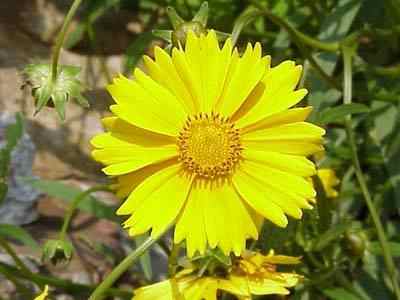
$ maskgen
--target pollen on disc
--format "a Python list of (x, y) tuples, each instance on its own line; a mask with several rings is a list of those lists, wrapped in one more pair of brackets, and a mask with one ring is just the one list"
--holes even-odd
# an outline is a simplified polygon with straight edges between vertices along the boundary
[(200, 176), (208, 178), (225, 175), (231, 172), (233, 167), (238, 160), (240, 155), (241, 149), (239, 131), (235, 129), (234, 125), (219, 115), (215, 114), (209, 114), (201, 113), (193, 117), (189, 117), (183, 129), (180, 133), (178, 143), (180, 154), (180, 159), (188, 170), (195, 173)]

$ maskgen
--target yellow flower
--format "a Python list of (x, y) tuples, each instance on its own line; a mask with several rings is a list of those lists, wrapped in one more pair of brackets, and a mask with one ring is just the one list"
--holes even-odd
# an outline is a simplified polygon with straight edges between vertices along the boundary
[[(183, 270), (175, 279), (177, 288), (183, 299), (188, 300), (217, 300), (217, 290), (222, 290), (236, 296), (240, 299), (251, 299), (251, 295), (290, 294), (287, 288), (294, 287), (302, 277), (294, 273), (285, 273), (276, 271), (276, 265), (281, 264), (296, 264), (300, 262), (299, 258), (295, 257), (276, 255), (272, 252), (266, 256), (256, 253), (247, 251), (242, 257), (235, 259), (234, 264), (228, 271), (227, 275), (198, 277), (194, 270)], [(166, 280), (159, 283), (137, 289), (133, 300), (174, 300), (171, 280)]]
[(338, 196), (338, 192), (335, 188), (340, 182), (340, 181), (337, 177), (334, 170), (332, 169), (324, 168), (320, 168), (322, 169), (318, 169), (317, 174), (320, 179), (325, 191), (325, 192), (328, 198), (329, 197), (333, 198)]
[(118, 196), (128, 197), (116, 213), (130, 216), (124, 224), (130, 235), (137, 235), (152, 230), (152, 236), (157, 237), (170, 226), (176, 223), (174, 238), (176, 243), (186, 239), (188, 253), (191, 257), (196, 250), (203, 254), (207, 245), (213, 248), (220, 247), (226, 254), (232, 251), (238, 255), (245, 249), (246, 238), (258, 238), (257, 224), (261, 215), (281, 227), (288, 225), (286, 214), (298, 219), (303, 215), (301, 209), (312, 207), (309, 202), (316, 194), (307, 178), (316, 173), (314, 164), (305, 157), (322, 150), (321, 141), (324, 130), (305, 121), (312, 107), (293, 108), (307, 93), (306, 89), (295, 90), (303, 69), (292, 61), (286, 61), (275, 67), (270, 67), (270, 56), (262, 56), (260, 44), (248, 45), (243, 55), (239, 55), (237, 49), (233, 49), (229, 38), (220, 49), (214, 30), (205, 35), (197, 36), (190, 31), (184, 49), (173, 48), (171, 56), (159, 47), (155, 47), (155, 60), (144, 57), (147, 74), (138, 69), (134, 71), (135, 81), (120, 76), (107, 88), (116, 103), (110, 107), (115, 116), (103, 119), (103, 123), (109, 132), (97, 135), (92, 141), (94, 158), (107, 166), (102, 170), (109, 176), (118, 176)]
[(48, 285), (46, 285), (42, 293), (33, 299), (36, 300), (46, 300), (46, 298), (48, 295)]

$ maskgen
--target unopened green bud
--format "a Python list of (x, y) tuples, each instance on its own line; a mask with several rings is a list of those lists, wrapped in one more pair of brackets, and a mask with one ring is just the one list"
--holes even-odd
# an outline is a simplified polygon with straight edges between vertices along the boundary
[(25, 85), (31, 86), (36, 108), (35, 114), (39, 112), (44, 106), (55, 107), (56, 110), (61, 120), (65, 120), (65, 108), (66, 102), (72, 98), (75, 99), (78, 104), (84, 107), (88, 107), (89, 105), (88, 101), (82, 96), (83, 88), (79, 79), (77, 78), (80, 72), (80, 67), (64, 65), (59, 65), (58, 68), (57, 75), (54, 80), (52, 79), (51, 68), (50, 64), (30, 64), (22, 71), (26, 78)]
[(198, 36), (200, 36), (200, 34), (206, 34), (206, 29), (201, 23), (194, 21), (190, 21), (188, 22), (182, 23), (177, 29), (172, 32), (172, 43), (174, 47), (184, 46), (186, 41), (188, 32), (192, 31), (192, 32)]
[(364, 232), (347, 232), (344, 237), (345, 237), (345, 246), (350, 255), (354, 257), (361, 257), (364, 255), (367, 245), (368, 240)]
[(73, 251), (73, 246), (71, 242), (67, 240), (48, 240), (44, 246), (42, 256), (42, 261), (51, 263), (53, 265), (68, 264), (72, 257)]

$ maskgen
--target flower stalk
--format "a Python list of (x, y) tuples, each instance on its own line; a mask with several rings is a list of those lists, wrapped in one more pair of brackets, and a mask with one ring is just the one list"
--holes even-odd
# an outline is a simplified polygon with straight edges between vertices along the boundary
[[(397, 300), (400, 300), (400, 289), (398, 281), (398, 276), (395, 264), (393, 258), (383, 226), (374, 204), (361, 168), (361, 165), (359, 160), (355, 138), (351, 122), (351, 117), (347, 116), (345, 123), (346, 130), (351, 150), (352, 159), (355, 170), (355, 174), (368, 209), (377, 233), (378, 239), (382, 249), (384, 261), (389, 277), (391, 280), (394, 293)], [(354, 46), (350, 45), (342, 45), (342, 52), (344, 64), (344, 74), (343, 97), (344, 104), (350, 104), (352, 101), (352, 58), (355, 52)]]
[(89, 298), (89, 300), (100, 300), (104, 299), (106, 292), (122, 274), (142, 255), (158, 240), (151, 237), (147, 238), (136, 250), (131, 253), (121, 261), (119, 265), (115, 267), (107, 277), (98, 286), (94, 291)]
[(83, 0), (74, 0), (74, 1), (69, 10), (64, 20), (61, 30), (58, 35), (57, 37), (55, 46), (53, 50), (52, 57), (52, 63), (51, 80), (54, 84), (57, 78), (58, 66), (58, 64), (59, 58), (62, 47), (64, 43), (65, 37), (72, 19), (73, 19), (74, 16), (82, 1)]

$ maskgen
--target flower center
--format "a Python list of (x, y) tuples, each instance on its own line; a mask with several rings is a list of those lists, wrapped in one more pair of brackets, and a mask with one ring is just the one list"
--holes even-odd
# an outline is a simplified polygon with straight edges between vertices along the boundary
[(207, 178), (213, 178), (217, 176), (223, 176), (229, 174), (240, 157), (241, 149), (239, 130), (235, 128), (234, 124), (229, 121), (218, 114), (212, 113), (200, 113), (196, 115), (188, 118), (178, 138), (178, 145), (180, 152), (180, 159), (187, 169), (199, 176)]

